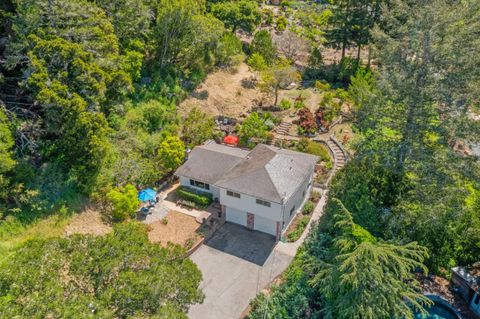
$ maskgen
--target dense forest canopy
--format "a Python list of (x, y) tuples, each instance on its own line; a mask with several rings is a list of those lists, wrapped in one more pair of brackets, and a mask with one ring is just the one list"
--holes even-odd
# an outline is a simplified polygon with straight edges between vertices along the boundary
[[(75, 236), (64, 239), (54, 239), (30, 242), (19, 250), (17, 256), (3, 267), (0, 276), (0, 285), (2, 293), (0, 297), (0, 307), (3, 316), (13, 318), (20, 314), (26, 318), (65, 317), (88, 318), (125, 318), (153, 316), (157, 318), (186, 318), (185, 311), (189, 304), (201, 301), (203, 296), (198, 287), (202, 274), (191, 260), (182, 258), (183, 251), (177, 247), (162, 248), (148, 241), (145, 228), (135, 224), (117, 225), (114, 232), (103, 237), (83, 236)], [(125, 250), (129, 251), (126, 259)]]
[[(279, 91), (295, 81), (324, 91), (319, 107), (328, 119), (341, 112), (340, 102), (349, 101), (355, 139), (351, 142), (354, 158), (333, 178), (325, 212), (278, 285), (268, 295), (260, 294), (252, 303), (250, 318), (412, 318), (413, 310), (421, 311), (428, 301), (423, 297), (416, 273), (448, 276), (451, 266), (472, 264), (480, 259), (480, 165), (477, 157), (460, 154), (455, 146), (478, 142), (480, 126), (470, 115), (479, 111), (480, 81), (480, 3), (475, 0), (378, 0), (282, 1), (276, 8), (254, 0), (8, 0), (0, 2), (0, 239), (20, 232), (31, 223), (47, 216), (73, 213), (86, 203), (103, 205), (109, 201), (113, 220), (129, 219), (138, 205), (135, 191), (169, 177), (184, 159), (185, 151), (217, 135), (212, 117), (196, 105), (187, 115), (181, 115), (177, 107), (212, 71), (229, 70), (244, 61), (258, 77), (258, 89), (273, 99), (273, 107), (290, 108), (290, 102), (279, 100)], [(0, 258), (0, 312), (13, 317), (59, 317), (74, 313), (80, 316), (182, 318), (190, 305), (202, 300), (199, 271), (179, 247), (160, 248), (148, 242), (145, 229), (134, 223), (117, 224), (112, 234), (102, 237), (82, 236), (31, 241)], [(242, 146), (254, 147), (252, 140), (271, 138), (267, 124), (274, 124), (272, 115), (252, 112), (237, 129)], [(304, 117), (303, 135), (317, 131), (314, 115), (298, 100), (293, 107)], [(328, 49), (339, 52), (339, 61), (326, 63)], [(72, 297), (64, 304), (64, 295)]]
[[(371, 318), (412, 317), (412, 308), (396, 308), (420, 291), (418, 285), (407, 279), (400, 269), (421, 269), (415, 262), (423, 262), (432, 273), (448, 275), (450, 268), (456, 265), (467, 265), (478, 261), (480, 255), (479, 164), (477, 159), (461, 155), (453, 149), (458, 140), (478, 142), (478, 124), (468, 115), (470, 110), (478, 107), (479, 57), (473, 53), (479, 51), (478, 31), (480, 16), (480, 7), (477, 1), (388, 1), (383, 5), (378, 21), (371, 30), (372, 45), (369, 49), (375, 52), (376, 69), (358, 71), (351, 79), (348, 90), (356, 105), (354, 124), (359, 136), (355, 143), (355, 158), (335, 177), (330, 191), (326, 214), (304, 248), (285, 275), (285, 282), (274, 288), (270, 296), (259, 296), (253, 303), (251, 318)], [(346, 214), (351, 218), (353, 238), (346, 238), (337, 231), (345, 232), (346, 222), (334, 222)], [(390, 286), (389, 291), (399, 291), (398, 297), (391, 293), (380, 294), (387, 299), (380, 300), (378, 291)], [(343, 1), (339, 1), (339, 11), (334, 11), (334, 21), (344, 13)], [(409, 281), (412, 287), (394, 287), (396, 280)], [(350, 46), (354, 42), (340, 35), (346, 42), (339, 41), (340, 48)], [(421, 247), (406, 250), (405, 243), (418, 243)], [(342, 29), (331, 29), (330, 39), (336, 38)], [(386, 266), (376, 269), (381, 259)], [(422, 299), (417, 295), (410, 304)], [(386, 283), (379, 283), (393, 275)], [(384, 246), (381, 241), (395, 246)], [(408, 290), (416, 286), (417, 292)], [(394, 274), (387, 273), (392, 269), (396, 270)]]

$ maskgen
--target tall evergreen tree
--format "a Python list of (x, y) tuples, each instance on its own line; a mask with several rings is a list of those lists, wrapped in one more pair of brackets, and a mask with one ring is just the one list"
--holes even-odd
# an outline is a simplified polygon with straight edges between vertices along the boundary
[[(15, 159), (13, 157), (14, 138), (12, 133), (10, 121), (8, 119), (5, 113), (5, 107), (2, 101), (0, 99), (0, 201), (3, 201), (7, 195), (8, 183), (9, 183), (7, 175), (14, 167), (16, 163)], [(2, 215), (2, 206), (0, 203), (0, 219)]]
[(335, 228), (337, 235), (330, 250), (332, 258), (330, 261), (314, 259), (313, 264), (315, 275), (312, 280), (312, 284), (319, 289), (326, 301), (324, 310), (326, 318), (361, 318), (365, 319), (396, 318), (413, 318), (412, 307), (418, 310), (422, 310), (422, 304), (428, 303), (428, 299), (422, 294), (413, 272), (420, 269), (426, 270), (422, 263), (427, 255), (426, 249), (414, 243), (403, 245), (397, 245), (379, 240), (362, 227), (354, 223), (351, 214), (338, 199), (332, 199), (330, 204), (336, 221)]
[(371, 30), (380, 18), (381, 6), (385, 0), (369, 0), (365, 1), (349, 0), (334, 0), (332, 3), (332, 14), (330, 17), (330, 23), (331, 27), (327, 32), (327, 39), (330, 45), (336, 48), (340, 48), (342, 53), (342, 58), (345, 57), (346, 50), (354, 45), (357, 46), (357, 58), (360, 58), (360, 54), (361, 48), (369, 43), (371, 39)]

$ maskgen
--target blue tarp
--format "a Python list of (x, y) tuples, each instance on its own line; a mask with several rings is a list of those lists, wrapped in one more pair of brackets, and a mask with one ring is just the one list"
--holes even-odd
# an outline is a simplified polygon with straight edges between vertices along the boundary
[(138, 194), (138, 199), (143, 202), (150, 201), (154, 201), (156, 196), (156, 192), (153, 189), (149, 188), (147, 189), (141, 190)]

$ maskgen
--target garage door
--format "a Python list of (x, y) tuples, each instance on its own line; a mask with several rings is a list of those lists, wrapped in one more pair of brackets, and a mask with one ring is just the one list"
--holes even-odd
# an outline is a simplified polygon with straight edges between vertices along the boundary
[(242, 226), (246, 226), (246, 212), (241, 211), (233, 208), (227, 207), (226, 210), (226, 221), (242, 225)]
[(275, 236), (276, 234), (276, 221), (271, 220), (257, 215), (255, 215), (255, 218), (254, 229), (262, 232), (270, 234)]

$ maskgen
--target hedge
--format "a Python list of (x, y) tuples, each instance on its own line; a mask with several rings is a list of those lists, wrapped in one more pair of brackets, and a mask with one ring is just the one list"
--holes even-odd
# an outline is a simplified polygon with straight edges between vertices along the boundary
[(185, 200), (190, 201), (200, 206), (201, 207), (206, 207), (211, 204), (213, 196), (209, 193), (204, 193), (202, 194), (196, 193), (192, 190), (186, 187), (181, 186), (177, 189), (176, 194), (181, 198)]

